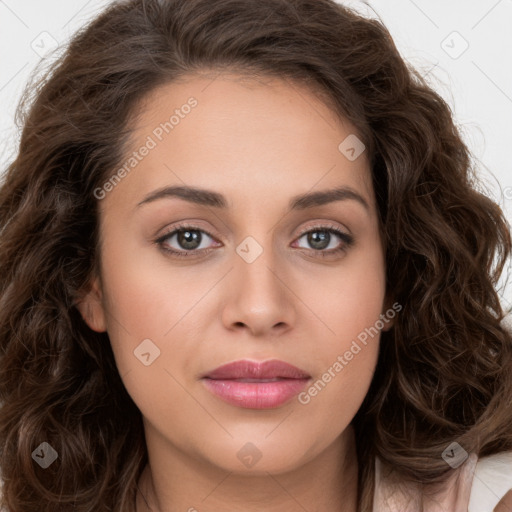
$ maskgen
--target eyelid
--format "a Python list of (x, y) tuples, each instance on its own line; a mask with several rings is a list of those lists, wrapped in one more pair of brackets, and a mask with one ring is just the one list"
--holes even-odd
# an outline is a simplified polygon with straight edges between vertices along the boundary
[(211, 238), (217, 240), (222, 237), (219, 235), (210, 231), (210, 230), (203, 227), (198, 224), (186, 221), (183, 221), (173, 225), (169, 228), (165, 228), (163, 233), (157, 237), (154, 241), (156, 243), (160, 243), (173, 236), (179, 231), (182, 230), (199, 231), (206, 234)]
[(329, 221), (313, 221), (313, 223), (303, 228), (300, 232), (298, 238), (309, 232), (316, 229), (321, 230), (333, 229), (333, 230), (342, 232), (348, 236), (352, 236), (350, 232), (347, 228), (341, 227)]
[(171, 226), (165, 227), (160, 235), (157, 235), (157, 239), (165, 238), (173, 234), (177, 231), (186, 229), (204, 232), (210, 237), (218, 239), (223, 237), (213, 229), (208, 228), (204, 227), (200, 224), (200, 221), (193, 220), (191, 221), (179, 221)]

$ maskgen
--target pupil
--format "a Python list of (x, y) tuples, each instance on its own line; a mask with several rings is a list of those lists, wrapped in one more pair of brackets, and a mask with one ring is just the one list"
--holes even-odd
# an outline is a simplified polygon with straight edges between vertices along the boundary
[(308, 237), (308, 241), (313, 248), (322, 250), (326, 248), (329, 244), (330, 238), (330, 233), (323, 231), (317, 231), (315, 232), (309, 233)]
[(196, 231), (186, 230), (180, 230), (178, 233), (178, 242), (183, 249), (188, 250), (192, 250), (197, 248), (200, 244), (201, 240), (201, 236), (200, 232)]

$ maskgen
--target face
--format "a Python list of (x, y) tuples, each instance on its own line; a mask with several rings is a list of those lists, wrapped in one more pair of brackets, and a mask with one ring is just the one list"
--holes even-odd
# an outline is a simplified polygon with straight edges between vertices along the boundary
[(257, 461), (251, 471), (282, 472), (305, 464), (341, 438), (361, 404), (371, 382), (377, 358), (379, 335), (365, 336), (386, 311), (384, 255), (369, 164), (353, 126), (341, 120), (307, 88), (281, 80), (256, 81), (226, 74), (213, 79), (196, 76), (160, 88), (146, 99), (137, 122), (125, 165), (97, 194), (100, 199), (100, 272), (80, 307), (85, 321), (94, 330), (108, 332), (119, 371), (127, 390), (143, 415), (147, 438), (169, 453), (178, 452), (228, 471), (247, 471), (247, 455)]

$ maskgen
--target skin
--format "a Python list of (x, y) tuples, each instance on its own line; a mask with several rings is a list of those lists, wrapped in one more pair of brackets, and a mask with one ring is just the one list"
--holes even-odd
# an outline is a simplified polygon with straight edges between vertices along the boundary
[[(306, 371), (315, 383), (350, 347), (353, 340), (386, 311), (384, 253), (368, 161), (365, 153), (350, 162), (337, 146), (356, 129), (338, 117), (308, 88), (279, 79), (251, 80), (225, 73), (213, 80), (200, 75), (160, 87), (145, 99), (133, 133), (131, 151), (141, 147), (154, 129), (192, 96), (199, 102), (100, 203), (100, 269), (79, 308), (90, 329), (108, 332), (122, 381), (143, 415), (149, 462), (138, 484), (152, 511), (298, 511), (356, 511), (357, 463), (351, 421), (367, 393), (377, 361), (379, 335), (374, 338), (306, 405), (295, 398), (278, 408), (262, 410), (244, 409), (226, 403), (208, 391), (199, 376), (223, 364), (241, 359), (263, 360), (281, 359)], [(204, 231), (200, 248), (187, 259), (166, 254), (155, 241), (183, 220)], [(228, 206), (224, 209), (195, 204), (180, 198), (166, 197), (137, 206), (149, 193), (171, 185), (195, 186), (224, 194)], [(288, 202), (296, 195), (339, 187), (349, 187), (365, 200), (367, 208), (355, 199), (341, 200), (303, 210), (289, 211)], [(323, 258), (302, 231), (323, 232), (332, 225), (353, 236), (354, 244), (337, 254)], [(147, 367), (133, 353), (144, 339), (151, 339), (161, 354)], [(249, 264), (235, 250), (250, 235), (264, 251)], [(250, 441), (262, 457), (249, 469), (236, 454)], [(184, 251), (175, 234), (160, 245)], [(344, 245), (344, 241), (332, 233), (326, 252)], [(149, 510), (139, 493), (137, 511)], [(206, 247), (210, 253), (196, 256)]]

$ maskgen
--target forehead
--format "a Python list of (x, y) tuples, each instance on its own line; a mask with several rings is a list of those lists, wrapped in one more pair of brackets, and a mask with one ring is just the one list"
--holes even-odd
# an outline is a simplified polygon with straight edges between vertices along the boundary
[(344, 183), (365, 192), (370, 204), (374, 201), (368, 162), (364, 150), (357, 159), (351, 161), (342, 151), (344, 141), (357, 137), (356, 129), (346, 120), (341, 118), (311, 90), (302, 84), (274, 78), (257, 79), (235, 74), (218, 74), (213, 76), (193, 75), (162, 86), (145, 97), (138, 107), (127, 157), (147, 144), (152, 147), (130, 172), (129, 187), (122, 184), (126, 193), (138, 196), (165, 185), (190, 185), (212, 189), (222, 189), (228, 196), (241, 188), (254, 194), (289, 189), (290, 196), (300, 194), (316, 187), (322, 189)]
[[(283, 78), (246, 76), (226, 72), (213, 75), (187, 75), (157, 88), (143, 98), (137, 109), (136, 131), (140, 136), (169, 118), (175, 112), (179, 115), (178, 124), (184, 117), (180, 111), (192, 97), (198, 103), (189, 116), (187, 111), (185, 117), (191, 117), (194, 130), (206, 127), (197, 135), (205, 135), (214, 120), (217, 129), (208, 134), (212, 137), (223, 128), (222, 134), (226, 135), (230, 128), (237, 127), (240, 139), (243, 135), (258, 133), (265, 139), (265, 135), (282, 136), (287, 133), (294, 135), (316, 132), (323, 137), (331, 135), (338, 139), (341, 132), (355, 133), (356, 129), (345, 119), (338, 116), (333, 107), (328, 105), (325, 93), (320, 94), (318, 87), (312, 89), (304, 84)], [(173, 128), (173, 135), (180, 133)]]

